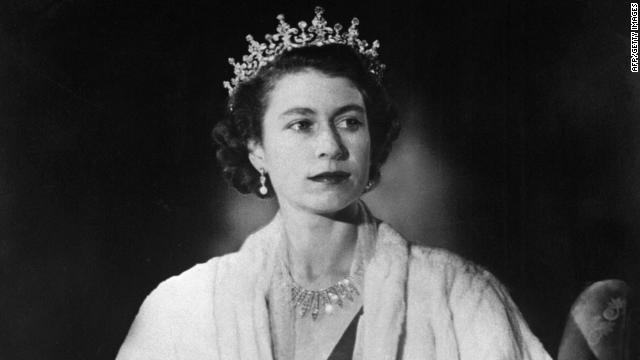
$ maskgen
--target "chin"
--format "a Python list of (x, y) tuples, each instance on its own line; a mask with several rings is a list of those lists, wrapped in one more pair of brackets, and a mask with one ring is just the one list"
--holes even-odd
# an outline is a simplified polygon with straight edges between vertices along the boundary
[(320, 195), (312, 195), (306, 202), (305, 207), (318, 214), (334, 214), (343, 210), (358, 201), (360, 197), (355, 194), (324, 194)]

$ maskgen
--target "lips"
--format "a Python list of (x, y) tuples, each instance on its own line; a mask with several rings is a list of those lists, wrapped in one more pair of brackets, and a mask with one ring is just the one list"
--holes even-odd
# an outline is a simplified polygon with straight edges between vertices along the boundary
[(341, 183), (345, 181), (350, 177), (350, 173), (341, 171), (336, 171), (332, 172), (325, 172), (309, 177), (309, 179), (315, 182), (330, 184), (336, 184)]

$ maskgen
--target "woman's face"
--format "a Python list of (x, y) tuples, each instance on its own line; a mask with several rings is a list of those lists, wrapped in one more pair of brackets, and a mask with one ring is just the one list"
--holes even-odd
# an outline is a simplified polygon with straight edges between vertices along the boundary
[(313, 69), (285, 75), (277, 81), (270, 94), (263, 121), (263, 142), (250, 144), (251, 160), (256, 169), (263, 168), (268, 174), (281, 207), (292, 207), (320, 214), (330, 214), (346, 208), (360, 197), (369, 178), (370, 152), (370, 138), (366, 110), (362, 94), (349, 79), (341, 77), (330, 77)]

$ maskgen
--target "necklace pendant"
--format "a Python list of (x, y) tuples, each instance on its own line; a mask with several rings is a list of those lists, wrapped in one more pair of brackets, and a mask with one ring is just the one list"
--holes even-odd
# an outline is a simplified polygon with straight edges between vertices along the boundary
[(314, 296), (312, 310), (311, 312), (312, 318), (315, 321), (317, 319), (319, 312), (319, 306), (320, 298), (319, 294), (314, 292)]
[(343, 288), (342, 287), (339, 283), (335, 285), (335, 292), (338, 298), (337, 302), (340, 307), (343, 307), (343, 301), (346, 297), (346, 295)]
[(308, 290), (303, 291), (305, 292), (304, 298), (302, 303), (302, 307), (300, 309), (300, 315), (303, 319), (305, 317), (311, 306), (312, 296), (313, 298), (313, 293)]
[(325, 313), (330, 315), (332, 314), (334, 310), (333, 306), (329, 303), (325, 304), (325, 309), (324, 307)]
[(315, 316), (314, 317), (314, 312), (316, 312), (316, 308), (315, 310), (316, 304), (316, 294), (313, 290), (311, 293), (311, 297), (309, 301), (309, 307), (308, 311), (311, 313), (311, 317), (312, 317), (314, 321), (317, 316), (317, 312)]
[(354, 282), (358, 273), (355, 273), (326, 288), (317, 290), (309, 290), (302, 287), (296, 283), (284, 261), (282, 261), (282, 268), (285, 279), (284, 285), (289, 287), (291, 304), (293, 313), (301, 318), (303, 318), (309, 314), (313, 321), (315, 321), (324, 316), (333, 314), (337, 307), (344, 308), (345, 298), (352, 302), (361, 294)]
[(333, 287), (329, 289), (329, 296), (330, 298), (332, 303), (336, 303), (339, 307), (342, 307), (343, 305), (342, 299), (340, 295), (334, 287)]

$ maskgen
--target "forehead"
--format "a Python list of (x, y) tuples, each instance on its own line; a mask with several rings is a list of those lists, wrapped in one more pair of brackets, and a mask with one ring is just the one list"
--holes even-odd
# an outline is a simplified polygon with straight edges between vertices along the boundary
[(346, 105), (358, 105), (364, 108), (364, 101), (361, 93), (350, 79), (343, 77), (331, 77), (319, 72), (312, 70), (299, 72), (285, 75), (277, 81), (270, 93), (265, 114), (265, 117), (276, 116), (292, 108), (308, 108), (320, 113), (325, 112), (330, 112), (334, 109), (342, 107)]

